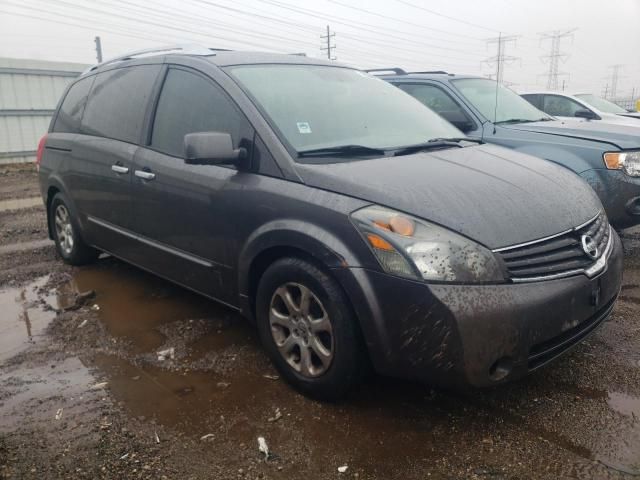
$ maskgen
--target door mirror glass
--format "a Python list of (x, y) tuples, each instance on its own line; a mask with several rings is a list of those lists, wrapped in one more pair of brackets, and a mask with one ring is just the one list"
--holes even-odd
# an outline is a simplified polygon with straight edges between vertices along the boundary
[(574, 112), (574, 116), (580, 118), (591, 119), (595, 119), (596, 115), (592, 111), (585, 109), (581, 109), (583, 110), (578, 110)]
[(189, 133), (184, 136), (184, 154), (185, 162), (189, 164), (200, 165), (208, 165), (235, 164), (246, 157), (246, 150), (243, 148), (234, 149), (231, 135), (227, 133), (217, 132), (198, 132), (194, 133)]

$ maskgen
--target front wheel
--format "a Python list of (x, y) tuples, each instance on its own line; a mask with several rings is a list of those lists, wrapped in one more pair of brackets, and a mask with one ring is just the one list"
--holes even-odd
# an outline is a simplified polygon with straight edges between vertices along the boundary
[(83, 265), (95, 261), (99, 255), (98, 251), (84, 243), (81, 237), (77, 220), (73, 216), (68, 206), (68, 202), (65, 196), (61, 193), (57, 193), (53, 198), (50, 204), (48, 217), (51, 227), (56, 249), (58, 253), (66, 263), (73, 265)]
[(361, 380), (365, 362), (365, 357), (356, 318), (343, 291), (337, 283), (322, 270), (310, 262), (296, 258), (285, 258), (276, 261), (266, 270), (260, 281), (256, 299), (256, 313), (261, 341), (276, 367), (287, 381), (300, 391), (312, 397), (328, 400), (336, 400), (343, 396)]

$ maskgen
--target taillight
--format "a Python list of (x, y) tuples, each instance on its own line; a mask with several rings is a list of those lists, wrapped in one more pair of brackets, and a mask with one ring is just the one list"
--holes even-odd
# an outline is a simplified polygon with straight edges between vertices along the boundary
[(47, 137), (46, 133), (40, 140), (38, 144), (36, 156), (36, 166), (37, 170), (39, 170), (41, 163), (45, 145)]

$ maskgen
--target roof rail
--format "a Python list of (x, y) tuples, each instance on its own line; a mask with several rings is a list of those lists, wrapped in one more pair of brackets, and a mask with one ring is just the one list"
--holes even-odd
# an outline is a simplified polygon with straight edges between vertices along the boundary
[(432, 71), (416, 71), (408, 72), (411, 74), (443, 74), (452, 75), (447, 72), (442, 70), (436, 70)]
[(364, 70), (369, 73), (382, 72), (393, 72), (393, 74), (402, 75), (406, 75), (407, 73), (406, 71), (400, 68), (395, 67), (393, 68), (382, 68), (370, 69)]
[(94, 70), (101, 66), (109, 64), (154, 54), (176, 52), (193, 55), (213, 55), (215, 51), (226, 51), (223, 49), (215, 49), (196, 44), (189, 44), (185, 45), (177, 45), (151, 48), (139, 50), (111, 58), (90, 67), (83, 72), (84, 74)]

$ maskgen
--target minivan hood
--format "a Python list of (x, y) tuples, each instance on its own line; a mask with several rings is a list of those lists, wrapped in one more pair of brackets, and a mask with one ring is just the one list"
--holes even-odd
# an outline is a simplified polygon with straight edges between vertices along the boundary
[(630, 124), (620, 125), (595, 121), (589, 121), (553, 120), (549, 121), (502, 125), (500, 126), (509, 129), (540, 133), (544, 133), (607, 143), (620, 149), (628, 149), (640, 147), (640, 128)]
[(381, 158), (320, 165), (298, 164), (297, 168), (304, 182), (311, 186), (347, 195), (404, 212), (436, 223), (466, 236), (492, 249), (523, 243), (556, 234), (580, 225), (594, 217), (603, 208), (593, 190), (579, 177), (568, 170), (541, 159), (493, 145), (482, 145), (463, 148), (454, 148), (405, 156)]

